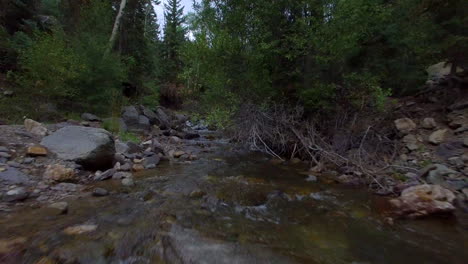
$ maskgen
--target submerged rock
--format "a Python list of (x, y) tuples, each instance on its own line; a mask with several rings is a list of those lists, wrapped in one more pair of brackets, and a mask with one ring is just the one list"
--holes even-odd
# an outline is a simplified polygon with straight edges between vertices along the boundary
[(86, 169), (91, 169), (108, 168), (112, 167), (115, 151), (113, 136), (107, 131), (103, 129), (77, 126), (69, 126), (60, 129), (51, 135), (46, 137), (42, 140), (41, 145), (45, 146), (51, 151), (57, 154), (60, 159), (73, 161), (81, 165)]
[(456, 197), (450, 190), (446, 189), (439, 185), (432, 185), (425, 184), (404, 189), (399, 198), (390, 200), (390, 202), (396, 210), (396, 214), (403, 217), (416, 218), (436, 214), (443, 214), (452, 213), (455, 209), (453, 202)]
[(26, 189), (27, 188), (22, 187), (18, 187), (8, 191), (5, 195), (4, 198), (5, 201), (9, 202), (22, 201), (28, 198), (29, 194)]
[(97, 229), (97, 225), (79, 225), (75, 226), (69, 227), (64, 230), (64, 233), (68, 235), (78, 235), (95, 231)]
[(58, 215), (65, 214), (68, 212), (68, 203), (66, 202), (57, 202), (52, 204), (51, 204), (47, 207), (47, 211), (51, 213), (50, 214)]

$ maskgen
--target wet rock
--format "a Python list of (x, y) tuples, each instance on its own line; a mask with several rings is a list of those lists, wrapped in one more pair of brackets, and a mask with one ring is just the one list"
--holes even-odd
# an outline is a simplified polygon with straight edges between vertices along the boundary
[(31, 146), (27, 148), (26, 154), (29, 156), (35, 157), (40, 156), (47, 156), (47, 153), (48, 155), (47, 149), (39, 145), (34, 145), (36, 146)]
[(94, 180), (97, 181), (101, 181), (106, 180), (112, 178), (112, 177), (116, 171), (115, 169), (110, 169), (102, 173), (99, 173), (98, 175), (97, 171), (94, 177)]
[(316, 176), (312, 175), (308, 175), (308, 178), (307, 176), (306, 181), (311, 182), (317, 182), (318, 180)]
[(426, 129), (433, 129), (437, 127), (437, 123), (435, 122), (434, 118), (424, 118), (422, 122), (421, 121), (421, 126)]
[(204, 263), (208, 264), (247, 263), (294, 263), (294, 261), (269, 250), (264, 247), (255, 245), (243, 246), (243, 243), (231, 242), (226, 242), (205, 238), (195, 230), (186, 229), (174, 223), (168, 233), (163, 239), (164, 251), (163, 258), (164, 262), (171, 263)]
[(8, 168), (3, 171), (0, 171), (0, 182), (3, 182), (9, 184), (26, 184), (30, 182), (30, 179), (28, 175), (22, 172), (15, 168)]
[(173, 157), (175, 158), (179, 158), (185, 154), (187, 154), (183, 151), (176, 151), (173, 153)]
[(127, 186), (130, 187), (135, 185), (133, 179), (129, 178), (123, 178), (121, 182), (123, 186)]
[(112, 179), (119, 179), (132, 178), (132, 174), (128, 172), (116, 172), (112, 177)]
[(93, 196), (100, 197), (109, 195), (109, 193), (106, 189), (102, 188), (97, 188), (93, 190)]
[(33, 158), (26, 158), (23, 160), (23, 164), (29, 164), (27, 165), (34, 163), (35, 159)]
[(396, 127), (398, 130), (399, 131), (404, 134), (407, 134), (416, 129), (417, 126), (416, 125), (411, 119), (407, 118), (402, 118), (394, 121), (394, 123)]
[(47, 128), (40, 123), (35, 121), (31, 119), (25, 119), (24, 124), (25, 127), (28, 132), (35, 135), (42, 136), (46, 136), (48, 132)]
[(45, 146), (51, 151), (57, 154), (60, 159), (73, 161), (81, 165), (86, 169), (96, 169), (112, 167), (115, 151), (114, 141), (111, 134), (107, 131), (103, 129), (77, 126), (69, 126), (60, 129), (51, 135), (42, 140), (41, 145)]
[(11, 157), (11, 155), (5, 152), (0, 152), (0, 158), (10, 159)]
[(146, 157), (143, 162), (143, 165), (145, 169), (153, 169), (159, 164), (160, 160), (159, 156), (155, 155), (147, 157)]
[(22, 187), (19, 187), (15, 188), (6, 192), (3, 199), (8, 202), (13, 202), (22, 201), (28, 198), (29, 194), (26, 189), (27, 188)]
[(83, 113), (81, 116), (82, 119), (86, 121), (93, 122), (101, 122), (102, 120), (100, 118), (93, 114), (89, 113)]
[(49, 213), (50, 214), (54, 215), (58, 215), (67, 214), (69, 206), (67, 202), (57, 202), (55, 203), (48, 205), (46, 209)]
[(142, 164), (134, 164), (132, 167), (132, 171), (137, 172), (143, 171), (145, 168)]
[(396, 214), (405, 217), (413, 218), (436, 214), (441, 214), (452, 213), (455, 209), (453, 202), (455, 199), (455, 195), (450, 190), (446, 189), (439, 185), (431, 185), (425, 184), (408, 188), (404, 190), (399, 198), (389, 201), (396, 210)]
[(441, 129), (432, 133), (429, 137), (429, 142), (435, 145), (437, 145), (445, 141), (445, 140), (448, 135), (449, 131), (448, 129)]
[[(4, 254), (7, 254), (11, 252), (16, 248), (23, 246), (24, 246), (27, 241), (28, 240), (24, 237), (16, 237), (18, 238), (6, 239), (1, 239), (0, 242), (0, 256), (1, 256), (0, 260), (8, 260), (7, 256)], [(7, 262), (4, 264), (13, 263), (20, 263), (18, 262)]]
[(60, 182), (72, 181), (76, 180), (75, 175), (75, 173), (73, 169), (65, 167), (65, 166), (60, 164), (56, 164), (54, 165), (49, 165), (47, 166), (43, 176), (43, 179), (47, 181)]
[(6, 147), (2, 146), (0, 146), (0, 147), (0, 152), (7, 152), (7, 153), (11, 151)]
[(132, 167), (133, 166), (129, 163), (126, 163), (122, 165), (121, 166), (119, 171), (131, 171)]
[(83, 224), (85, 225), (80, 225), (69, 227), (65, 229), (64, 228), (64, 233), (68, 235), (78, 235), (86, 233), (89, 233), (94, 231), (97, 230), (98, 225), (87, 224)]

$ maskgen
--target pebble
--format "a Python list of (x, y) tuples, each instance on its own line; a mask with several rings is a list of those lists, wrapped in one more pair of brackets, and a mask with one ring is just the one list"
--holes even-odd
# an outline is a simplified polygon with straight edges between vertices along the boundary
[(59, 215), (66, 214), (68, 211), (68, 203), (66, 202), (58, 202), (50, 204), (47, 208), (50, 213), (55, 215)]
[(102, 188), (97, 188), (93, 190), (93, 196), (98, 197), (100, 197), (109, 195), (109, 193), (106, 189)]
[(24, 187), (18, 187), (13, 189), (12, 189), (7, 192), (4, 197), (5, 201), (9, 202), (22, 201), (28, 198), (29, 195), (27, 191)]
[(132, 176), (132, 174), (128, 172), (118, 172), (114, 174), (112, 178), (113, 179), (118, 179), (131, 178)]
[(0, 152), (0, 158), (4, 158), (8, 159), (11, 158), (11, 155), (5, 152)]
[(127, 186), (133, 186), (135, 185), (133, 179), (129, 178), (126, 178), (122, 179), (122, 185)]

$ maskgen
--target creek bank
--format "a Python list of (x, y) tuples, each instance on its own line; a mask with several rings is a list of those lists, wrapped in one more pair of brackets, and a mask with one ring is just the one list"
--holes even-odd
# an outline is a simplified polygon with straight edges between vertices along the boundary
[[(195, 143), (199, 138), (200, 124), (192, 124), (185, 115), (177, 114), (161, 107), (154, 111), (142, 106), (131, 106), (124, 109), (122, 115), (123, 126), (137, 133), (140, 142), (125, 141), (103, 129), (103, 119), (89, 113), (82, 114), (82, 122), (72, 120), (50, 125), (45, 125), (27, 118), (23, 125), (0, 126), (0, 211), (10, 211), (16, 207), (26, 206), (41, 207), (59, 201), (90, 195), (105, 196), (109, 194), (106, 189), (98, 188), (93, 191), (89, 186), (101, 181), (120, 181), (123, 186), (135, 186), (134, 175), (146, 170), (156, 169), (162, 162), (188, 162), (198, 159), (198, 153), (206, 150), (208, 143)], [(141, 116), (148, 116), (149, 126), (134, 123), (135, 119), (142, 120)], [(130, 115), (137, 113), (137, 117)]]

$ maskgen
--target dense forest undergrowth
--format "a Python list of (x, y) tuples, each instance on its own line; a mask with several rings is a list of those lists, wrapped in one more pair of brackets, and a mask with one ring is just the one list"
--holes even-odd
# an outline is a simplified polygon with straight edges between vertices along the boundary
[[(141, 104), (153, 108), (160, 104), (192, 112), (195, 119), (201, 118), (213, 126), (231, 131), (235, 138), (281, 159), (301, 158), (319, 166), (323, 161), (338, 164), (351, 163), (362, 168), (363, 159), (370, 165), (381, 152), (393, 157), (395, 132), (391, 127), (396, 116), (395, 110), (399, 97), (417, 95), (427, 98), (426, 89), (442, 88), (458, 96), (456, 90), (466, 90), (467, 32), (467, 6), (464, 0), (424, 1), (404, 0), (390, 1), (344, 0), (252, 1), (246, 0), (194, 1), (194, 12), (185, 16), (179, 0), (166, 1), (162, 33), (153, 7), (162, 4), (156, 0), (101, 1), (97, 0), (1, 0), (0, 21), (0, 82), (3, 95), (0, 99), (1, 122), (19, 122), (25, 117), (47, 122), (73, 118), (86, 111), (105, 116), (119, 116), (124, 105)], [(426, 85), (428, 66), (440, 63), (435, 75), (440, 83)], [(358, 149), (359, 154), (353, 158), (349, 151)], [(447, 106), (454, 102), (449, 99), (439, 103)]]

